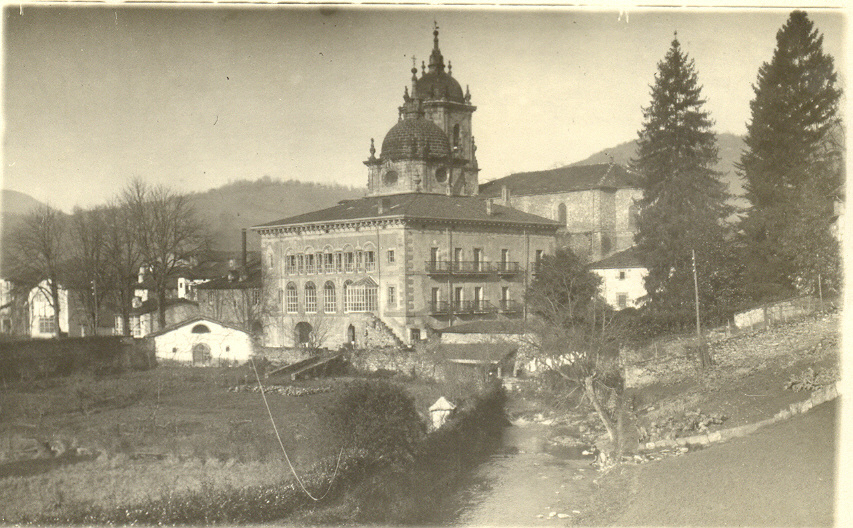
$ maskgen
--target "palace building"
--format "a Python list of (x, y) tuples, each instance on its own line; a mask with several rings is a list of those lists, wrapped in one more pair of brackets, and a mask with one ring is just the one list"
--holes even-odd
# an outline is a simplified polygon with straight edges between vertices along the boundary
[(519, 320), (525, 316), (524, 297), (533, 263), (544, 254), (553, 252), (560, 223), (479, 197), (478, 169), (473, 132), (471, 94), (455, 80), (440, 51), (437, 27), (429, 64), (412, 70), (411, 85), (404, 90), (398, 121), (385, 136), (378, 156), (372, 139), (367, 161), (368, 189), (366, 198), (341, 202), (337, 206), (253, 227), (260, 235), (264, 288), (263, 331), (265, 344), (272, 347), (303, 346), (318, 347), (408, 345), (432, 337), (435, 331), (460, 323), (479, 320)]

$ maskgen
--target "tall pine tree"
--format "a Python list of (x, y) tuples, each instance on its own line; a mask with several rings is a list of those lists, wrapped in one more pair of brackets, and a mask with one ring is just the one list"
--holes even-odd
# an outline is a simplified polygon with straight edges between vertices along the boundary
[(651, 91), (651, 105), (643, 109), (644, 121), (639, 133), (637, 157), (632, 162), (632, 167), (642, 178), (643, 196), (639, 203), (636, 242), (640, 257), (650, 270), (645, 282), (649, 312), (657, 318), (676, 324), (692, 322), (694, 314), (694, 290), (692, 252), (696, 253), (696, 264), (702, 277), (700, 284), (700, 303), (705, 313), (718, 314), (725, 310), (720, 291), (729, 285), (725, 262), (728, 249), (725, 243), (725, 218), (732, 212), (726, 201), (728, 196), (726, 188), (718, 179), (719, 175), (713, 168), (719, 159), (712, 119), (703, 108), (704, 104), (693, 61), (682, 50), (676, 35), (664, 59), (660, 62)]
[(832, 197), (841, 185), (843, 178), (843, 144), (837, 110), (841, 92), (835, 85), (836, 75), (832, 57), (822, 51), (823, 38), (803, 11), (794, 11), (776, 35), (777, 45), (770, 63), (764, 63), (759, 69), (757, 82), (753, 87), (756, 96), (751, 103), (751, 120), (747, 126), (746, 148), (738, 166), (743, 177), (751, 207), (740, 227), (744, 240), (747, 286), (754, 299), (761, 300), (789, 295), (798, 290), (817, 290), (818, 275), (831, 282), (838, 275), (838, 246), (829, 230), (832, 214)]

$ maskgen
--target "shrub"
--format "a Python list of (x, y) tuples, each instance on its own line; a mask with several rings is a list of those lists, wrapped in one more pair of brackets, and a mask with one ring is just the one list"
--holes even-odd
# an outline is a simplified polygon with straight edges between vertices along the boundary
[(343, 447), (359, 457), (385, 464), (397, 464), (410, 460), (417, 444), (425, 434), (425, 425), (418, 415), (413, 398), (402, 387), (383, 381), (360, 381), (351, 384), (338, 393), (328, 410), (329, 427), (334, 438)]

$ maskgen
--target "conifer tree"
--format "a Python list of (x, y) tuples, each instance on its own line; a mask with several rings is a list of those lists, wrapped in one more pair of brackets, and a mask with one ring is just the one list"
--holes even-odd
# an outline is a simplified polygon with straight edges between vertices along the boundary
[(714, 167), (719, 159), (712, 119), (705, 110), (694, 62), (682, 50), (676, 35), (664, 59), (660, 62), (651, 91), (651, 104), (643, 109), (644, 121), (639, 134), (637, 156), (632, 162), (632, 167), (640, 176), (644, 194), (639, 203), (636, 242), (640, 257), (649, 269), (645, 284), (647, 292), (647, 309), (655, 317), (671, 323), (687, 323), (692, 320), (694, 303), (692, 250), (696, 252), (696, 263), (703, 277), (715, 280), (700, 280), (700, 303), (705, 313), (724, 310), (718, 301), (724, 297), (715, 291), (727, 287), (724, 262), (728, 249), (725, 243), (725, 219), (732, 211), (726, 203), (727, 191)]
[(840, 123), (836, 114), (841, 91), (835, 86), (836, 78), (832, 57), (822, 51), (823, 38), (803, 11), (794, 11), (776, 35), (777, 45), (770, 63), (764, 63), (759, 69), (757, 82), (753, 87), (756, 96), (751, 102), (751, 119), (747, 126), (746, 148), (738, 166), (743, 177), (751, 207), (741, 225), (745, 254), (747, 284), (753, 297), (758, 300), (791, 294), (797, 289), (817, 289), (818, 274), (827, 280), (838, 273), (838, 248), (829, 230), (832, 214), (832, 197), (843, 181), (843, 143), (840, 139)]

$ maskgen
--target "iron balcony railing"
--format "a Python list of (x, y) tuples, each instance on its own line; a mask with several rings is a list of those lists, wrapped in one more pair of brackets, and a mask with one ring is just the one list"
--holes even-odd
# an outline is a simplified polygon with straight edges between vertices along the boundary
[(515, 313), (523, 311), (523, 306), (520, 302), (513, 300), (499, 300), (499, 311), (505, 313)]
[(429, 313), (435, 315), (447, 315), (451, 313), (456, 314), (487, 314), (496, 312), (498, 309), (487, 300), (470, 300), (466, 301), (431, 301), (428, 307)]
[(496, 273), (503, 274), (514, 274), (519, 273), (523, 270), (518, 262), (495, 262), (473, 261), (425, 261), (425, 268), (428, 274), (484, 275)]

